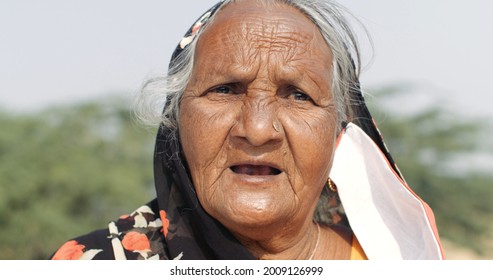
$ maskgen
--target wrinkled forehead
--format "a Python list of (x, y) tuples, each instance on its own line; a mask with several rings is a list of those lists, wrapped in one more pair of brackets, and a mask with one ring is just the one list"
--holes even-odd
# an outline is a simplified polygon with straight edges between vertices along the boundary
[(294, 51), (320, 56), (321, 59), (332, 57), (330, 49), (316, 25), (304, 14), (297, 9), (284, 3), (251, 1), (242, 1), (235, 3), (231, 3), (222, 8), (208, 24), (197, 43), (197, 52), (201, 54), (219, 52), (223, 49), (248, 49), (252, 52), (257, 52), (265, 50), (287, 54)]
[(214, 25), (214, 22), (229, 20), (239, 22), (243, 20), (251, 18), (260, 20), (263, 19), (270, 19), (288, 22), (297, 22), (300, 26), (300, 28), (306, 28), (311, 29), (316, 26), (313, 23), (304, 13), (289, 4), (275, 1), (237, 1), (239, 2), (234, 2), (223, 5), (216, 13), (215, 18), (208, 25)]

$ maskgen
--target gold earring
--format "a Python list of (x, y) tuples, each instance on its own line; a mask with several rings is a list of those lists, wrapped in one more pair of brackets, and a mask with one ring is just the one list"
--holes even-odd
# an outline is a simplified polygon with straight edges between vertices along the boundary
[(337, 187), (333, 181), (329, 178), (328, 181), (328, 185), (329, 189), (333, 192), (337, 192)]
[(279, 132), (279, 129), (276, 122), (274, 120), (273, 125), (273, 127), (276, 132)]

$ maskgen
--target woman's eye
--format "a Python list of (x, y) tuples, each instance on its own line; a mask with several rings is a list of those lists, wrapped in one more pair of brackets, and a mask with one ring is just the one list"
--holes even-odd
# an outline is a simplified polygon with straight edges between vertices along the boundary
[(224, 84), (220, 84), (212, 87), (205, 91), (203, 95), (208, 97), (211, 98), (217, 98), (221, 100), (224, 100), (224, 98), (229, 99), (231, 98), (240, 96), (243, 91), (242, 86), (237, 83), (226, 83)]
[(222, 86), (218, 86), (210, 90), (210, 92), (225, 94), (228, 94), (233, 93), (232, 89), (229, 87), (224, 85)]
[(311, 101), (312, 99), (306, 94), (302, 92), (296, 91), (298, 92), (294, 92), (292, 95), (295, 100), (304, 101)]

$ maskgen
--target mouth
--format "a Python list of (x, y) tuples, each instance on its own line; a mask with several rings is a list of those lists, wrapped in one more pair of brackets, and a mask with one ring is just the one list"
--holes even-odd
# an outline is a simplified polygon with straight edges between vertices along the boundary
[(258, 165), (244, 164), (242, 165), (235, 165), (230, 167), (230, 168), (234, 173), (243, 175), (256, 176), (272, 176), (279, 175), (282, 171), (278, 169), (270, 166), (264, 165)]

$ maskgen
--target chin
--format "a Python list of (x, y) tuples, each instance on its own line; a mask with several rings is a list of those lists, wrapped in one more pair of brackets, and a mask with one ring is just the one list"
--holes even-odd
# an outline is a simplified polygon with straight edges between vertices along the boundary
[(222, 214), (216, 215), (218, 220), (227, 228), (232, 232), (255, 239), (265, 237), (266, 234), (271, 234), (287, 226), (292, 223), (292, 216), (287, 213), (291, 213), (291, 211), (278, 207), (283, 205), (279, 203), (270, 203), (266, 204), (257, 202), (255, 203), (242, 204), (238, 203), (234, 205), (237, 207), (220, 210)]

